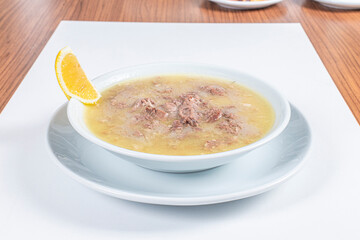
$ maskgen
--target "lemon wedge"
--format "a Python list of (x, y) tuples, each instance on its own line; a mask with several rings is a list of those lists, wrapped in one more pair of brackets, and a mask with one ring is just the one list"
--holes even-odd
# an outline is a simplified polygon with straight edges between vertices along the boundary
[(73, 97), (77, 99), (81, 102), (85, 104), (95, 104), (99, 100), (101, 96), (92, 83), (87, 77), (85, 73), (81, 67), (79, 62), (72, 50), (68, 46), (59, 51), (55, 61), (55, 70), (57, 79), (60, 86), (63, 91), (68, 99)]

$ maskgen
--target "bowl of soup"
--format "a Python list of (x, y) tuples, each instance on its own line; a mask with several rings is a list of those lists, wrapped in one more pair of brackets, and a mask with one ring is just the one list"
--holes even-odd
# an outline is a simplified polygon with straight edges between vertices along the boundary
[(67, 111), (69, 120), (74, 129), (86, 139), (118, 156), (120, 160), (126, 160), (143, 167), (154, 170), (169, 172), (190, 172), (208, 169), (222, 165), (238, 159), (243, 155), (266, 144), (280, 134), (288, 124), (291, 115), (289, 103), (280, 93), (264, 81), (238, 71), (215, 66), (185, 63), (157, 63), (124, 68), (99, 76), (93, 80), (93, 84), (103, 95), (96, 105), (85, 105), (73, 98), (68, 102)]

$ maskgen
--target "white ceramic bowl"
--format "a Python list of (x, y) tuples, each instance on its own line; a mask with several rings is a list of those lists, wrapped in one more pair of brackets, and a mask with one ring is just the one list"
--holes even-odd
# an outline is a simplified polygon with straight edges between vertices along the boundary
[(263, 81), (237, 71), (215, 66), (197, 64), (177, 63), (157, 63), (124, 68), (100, 76), (94, 79), (93, 82), (96, 88), (101, 91), (121, 81), (143, 77), (158, 75), (180, 74), (187, 75), (199, 75), (208, 76), (226, 79), (237, 82), (259, 93), (269, 101), (274, 109), (276, 117), (274, 125), (270, 131), (261, 139), (249, 145), (234, 150), (218, 153), (202, 155), (184, 156), (159, 155), (139, 152), (126, 149), (113, 145), (98, 138), (88, 129), (84, 121), (84, 114), (85, 106), (80, 102), (73, 98), (68, 102), (67, 113), (70, 122), (74, 129), (81, 135), (88, 140), (100, 146), (114, 154), (143, 167), (155, 170), (169, 172), (190, 172), (203, 170), (219, 166), (227, 163), (261, 146), (270, 141), (280, 134), (285, 128), (289, 121), (291, 113), (290, 107), (287, 101), (280, 93)]

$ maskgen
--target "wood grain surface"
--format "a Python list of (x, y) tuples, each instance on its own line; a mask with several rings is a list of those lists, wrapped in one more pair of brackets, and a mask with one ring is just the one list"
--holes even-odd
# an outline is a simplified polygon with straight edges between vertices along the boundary
[(327, 8), (311, 0), (285, 0), (278, 4), (265, 9), (241, 11), (222, 8), (206, 0), (29, 0), (0, 0), (0, 112), (2, 111), (43, 48), (61, 20), (121, 21), (130, 22), (196, 22), (227, 23), (263, 23), (300, 22), (305, 30), (316, 50), (358, 122), (360, 122), (360, 10), (338, 10)]

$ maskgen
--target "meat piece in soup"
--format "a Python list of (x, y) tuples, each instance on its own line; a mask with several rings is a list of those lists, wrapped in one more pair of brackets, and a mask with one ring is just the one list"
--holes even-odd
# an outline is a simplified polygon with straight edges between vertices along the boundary
[(196, 155), (222, 152), (242, 147), (261, 139), (273, 126), (275, 117), (274, 112), (269, 102), (257, 93), (235, 82), (203, 76), (173, 75), (164, 75), (121, 82), (105, 90), (99, 102), (93, 106), (86, 106), (85, 121), (90, 130), (100, 139), (123, 148), (148, 153), (167, 155)]

